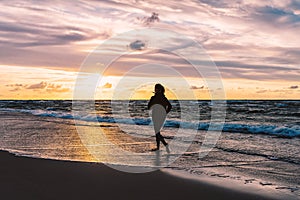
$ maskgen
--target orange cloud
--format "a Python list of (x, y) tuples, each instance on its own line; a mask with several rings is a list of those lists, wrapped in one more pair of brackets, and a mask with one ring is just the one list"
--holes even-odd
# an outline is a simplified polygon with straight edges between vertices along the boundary
[(26, 87), (26, 89), (43, 89), (47, 87), (47, 82), (42, 81), (42, 82), (35, 84), (29, 85), (31, 86)]
[(102, 86), (104, 88), (112, 88), (112, 84), (107, 82), (107, 83)]
[(13, 84), (9, 84), (5, 86), (9, 87), (13, 87), (14, 88), (9, 91), (13, 92), (20, 91), (23, 89), (34, 90), (44, 90), (48, 92), (54, 92), (59, 93), (70, 92), (70, 88), (63, 88), (63, 85), (61, 84), (48, 83), (44, 81), (39, 82), (41, 83), (31, 84), (33, 85), (21, 84), (17, 84), (19, 83)]

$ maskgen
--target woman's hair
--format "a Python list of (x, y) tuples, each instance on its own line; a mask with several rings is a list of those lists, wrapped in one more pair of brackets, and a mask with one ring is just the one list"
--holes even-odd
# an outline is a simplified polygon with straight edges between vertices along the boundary
[(165, 88), (160, 84), (156, 84), (155, 86), (155, 90), (156, 89), (160, 90), (163, 95), (165, 91)]

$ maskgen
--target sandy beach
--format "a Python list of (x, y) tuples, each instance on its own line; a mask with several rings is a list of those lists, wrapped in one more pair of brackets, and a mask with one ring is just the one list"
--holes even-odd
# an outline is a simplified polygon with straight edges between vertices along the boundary
[(112, 169), (102, 164), (62, 161), (47, 160), (21, 157), (17, 157), (6, 152), (0, 152), (1, 163), (0, 168), (1, 173), (0, 190), (1, 198), (6, 199), (94, 199), (98, 198), (105, 199), (245, 199), (270, 199), (265, 197), (250, 194), (244, 191), (240, 192), (230, 190), (215, 186), (202, 182), (184, 179), (169, 175), (160, 171), (142, 174), (133, 174), (120, 172)]

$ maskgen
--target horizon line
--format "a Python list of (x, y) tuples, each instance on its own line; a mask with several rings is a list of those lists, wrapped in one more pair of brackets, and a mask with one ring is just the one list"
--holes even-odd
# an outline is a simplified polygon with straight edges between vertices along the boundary
[[(60, 101), (58, 100), (65, 101), (113, 101), (111, 100), (118, 101), (125, 101), (129, 100), (140, 101), (150, 100), (148, 99), (66, 99), (42, 99), (36, 98), (38, 99), (0, 99), (0, 101)], [(247, 100), (256, 101), (285, 101), (283, 100), (290, 101), (300, 101), (300, 97), (299, 99), (260, 99), (220, 99), (177, 99), (169, 98), (169, 100), (175, 101), (173, 100), (188, 101), (249, 101)]]

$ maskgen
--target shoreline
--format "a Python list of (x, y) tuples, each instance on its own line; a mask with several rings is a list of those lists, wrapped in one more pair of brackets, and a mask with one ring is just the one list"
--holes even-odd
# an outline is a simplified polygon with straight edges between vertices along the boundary
[(213, 199), (263, 199), (268, 200), (273, 198), (261, 195), (255, 195), (246, 191), (237, 191), (211, 184), (204, 181), (195, 180), (172, 175), (159, 170), (154, 172), (139, 174), (133, 174), (117, 171), (108, 167), (100, 163), (76, 162), (70, 161), (62, 161), (15, 156), (5, 151), (0, 151), (0, 155), (1, 163), (0, 167), (1, 173), (0, 189), (1, 197), (5, 197), (11, 199), (72, 199), (89, 199), (97, 197), (103, 197), (111, 199), (117, 199), (126, 197), (128, 199), (192, 199), (198, 198)]
[[(260, 183), (263, 183), (261, 182), (257, 182), (255, 183), (251, 181), (252, 184), (241, 184), (240, 180), (235, 180), (231, 179), (229, 180), (225, 178), (218, 177), (205, 175), (194, 175), (186, 171), (178, 170), (173, 170), (162, 169), (162, 171), (171, 175), (179, 177), (185, 179), (192, 180), (200, 182), (204, 182), (209, 185), (214, 186), (221, 187), (221, 188), (235, 192), (240, 191), (244, 191), (251, 195), (255, 195), (259, 199), (260, 197), (265, 198), (267, 198), (275, 200), (287, 199), (291, 200), (298, 199), (298, 198), (285, 192), (279, 191), (274, 188), (270, 187), (266, 188), (262, 188)], [(249, 180), (255, 180), (250, 178), (249, 178)]]

